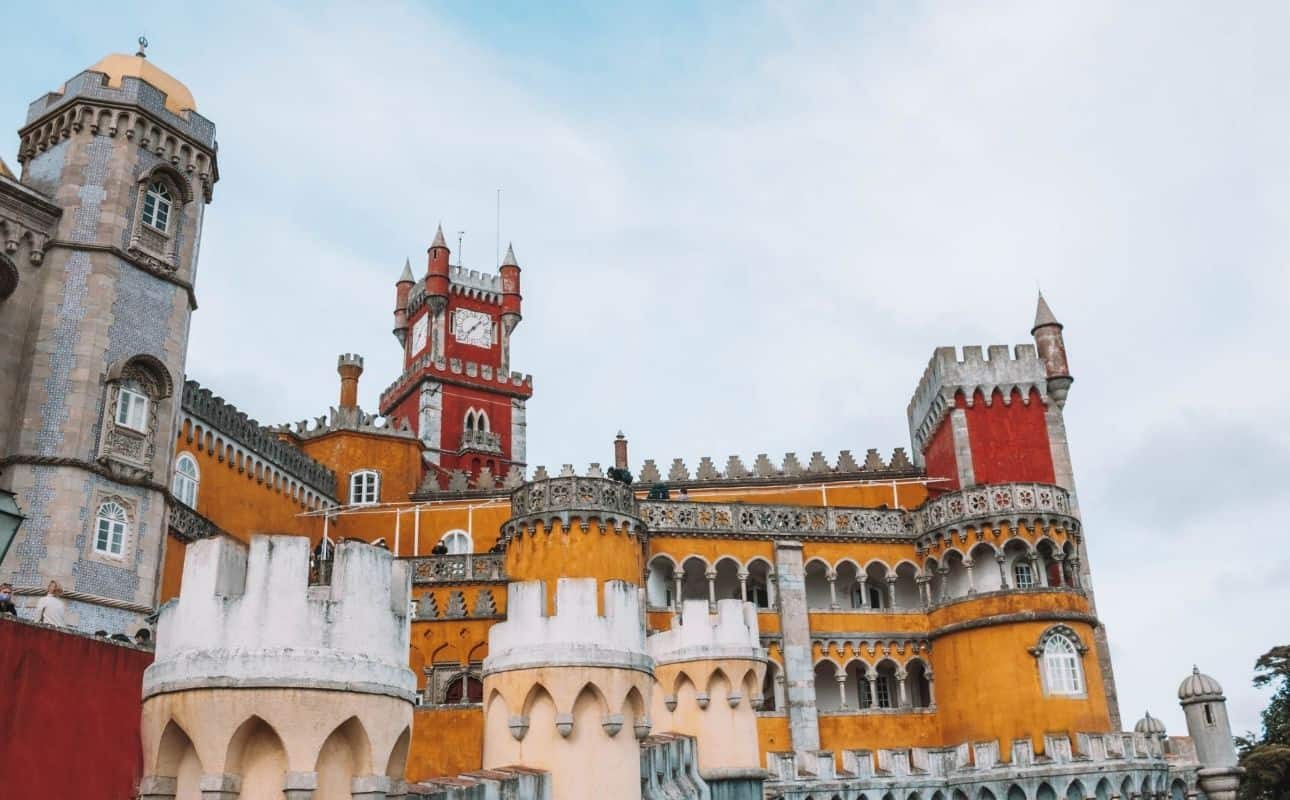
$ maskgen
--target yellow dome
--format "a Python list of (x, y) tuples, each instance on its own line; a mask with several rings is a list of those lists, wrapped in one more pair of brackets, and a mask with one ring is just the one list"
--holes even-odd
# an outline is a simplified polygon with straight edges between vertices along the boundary
[(178, 115), (190, 110), (196, 110), (196, 102), (190, 91), (184, 84), (154, 65), (147, 59), (138, 55), (110, 54), (88, 69), (92, 71), (104, 73), (109, 77), (109, 86), (119, 89), (122, 85), (122, 79), (127, 76), (139, 78), (166, 93), (165, 107)]

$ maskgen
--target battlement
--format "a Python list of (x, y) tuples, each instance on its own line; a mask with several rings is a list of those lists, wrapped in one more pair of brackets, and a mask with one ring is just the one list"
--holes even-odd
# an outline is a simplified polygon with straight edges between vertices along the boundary
[(484, 662), (484, 674), (557, 666), (592, 666), (631, 669), (647, 673), (652, 671), (653, 662), (646, 652), (637, 588), (630, 583), (612, 580), (603, 584), (603, 616), (598, 610), (597, 581), (593, 578), (562, 578), (557, 582), (555, 614), (547, 616), (546, 584), (541, 581), (512, 582), (508, 587), (506, 621), (494, 625), (489, 632), (489, 654)]
[(765, 660), (767, 654), (761, 646), (756, 608), (752, 603), (733, 599), (718, 600), (716, 614), (709, 614), (709, 603), (705, 600), (685, 600), (679, 620), (674, 620), (672, 629), (649, 636), (647, 642), (651, 657), (658, 663), (708, 659), (740, 659)]
[(364, 363), (363, 356), (350, 353), (343, 353), (338, 356), (338, 368), (347, 367), (356, 367), (362, 370)]
[(213, 122), (191, 109), (182, 114), (176, 114), (165, 107), (167, 93), (139, 77), (123, 75), (121, 88), (110, 87), (108, 75), (101, 72), (86, 70), (68, 80), (60, 92), (50, 92), (29, 104), (25, 125), (30, 125), (76, 98), (81, 98), (137, 105), (178, 131), (211, 148), (215, 147), (215, 127)]
[(410, 578), (406, 564), (395, 560), (388, 551), (358, 542), (345, 542), (336, 547), (331, 586), (310, 587), (308, 583), (311, 546), (307, 537), (255, 535), (249, 547), (223, 536), (194, 542), (187, 547), (180, 597), (161, 606), (155, 660), (144, 675), (144, 696), (204, 687), (285, 687), (335, 689), (393, 696), (413, 701), (416, 679), (407, 666), (410, 629), (409, 605)]
[(380, 408), (389, 409), (426, 377), (443, 379), (447, 381), (488, 388), (499, 387), (509, 390), (509, 394), (526, 398), (531, 396), (533, 391), (533, 375), (511, 371), (507, 373), (490, 365), (456, 359), (432, 359), (428, 352), (410, 364), (401, 376), (382, 392), (379, 403)]
[(511, 498), (512, 516), (503, 527), (504, 536), (510, 537), (524, 530), (533, 530), (539, 525), (550, 526), (558, 521), (567, 529), (575, 518), (585, 527), (594, 520), (603, 525), (616, 529), (622, 527), (633, 533), (643, 530), (637, 501), (632, 487), (604, 477), (598, 464), (593, 464), (585, 477), (576, 475), (571, 465), (566, 465), (558, 477), (548, 477), (544, 468), (539, 466), (533, 480), (513, 490)]
[(340, 409), (330, 407), (328, 416), (318, 416), (311, 420), (300, 420), (294, 423), (283, 423), (271, 428), (274, 432), (288, 435), (303, 439), (309, 439), (337, 431), (352, 431), (413, 439), (417, 437), (406, 420), (386, 417), (368, 413), (357, 407)]
[(329, 496), (335, 496), (336, 480), (334, 472), (287, 443), (282, 442), (274, 431), (262, 426), (239, 409), (192, 380), (185, 380), (181, 400), (182, 411), (207, 424), (210, 428), (236, 440), (247, 449), (264, 458), (286, 472)]
[(940, 347), (935, 350), (907, 408), (907, 414), (916, 461), (921, 465), (924, 448), (943, 418), (954, 405), (956, 393), (963, 392), (967, 406), (972, 406), (979, 391), (987, 405), (992, 404), (994, 392), (999, 390), (1006, 405), (1011, 403), (1013, 390), (1019, 390), (1023, 403), (1029, 404), (1032, 389), (1037, 390), (1046, 405), (1049, 401), (1046, 369), (1033, 344), (1016, 345), (1011, 354), (1007, 345), (990, 345), (984, 354), (981, 346), (963, 346), (961, 359), (955, 347)]
[(639, 480), (643, 485), (662, 482), (689, 485), (712, 482), (774, 482), (799, 479), (840, 480), (853, 477), (859, 479), (886, 479), (922, 474), (910, 460), (904, 448), (895, 448), (890, 461), (884, 461), (876, 449), (869, 449), (862, 463), (858, 462), (849, 450), (841, 451), (834, 464), (830, 464), (821, 451), (814, 451), (805, 466), (795, 452), (788, 452), (777, 467), (764, 452), (756, 457), (751, 468), (747, 468), (739, 455), (731, 455), (726, 459), (724, 469), (717, 469), (715, 460), (706, 456), (701, 458), (696, 472), (692, 475), (684, 460), (680, 458), (673, 459), (665, 476), (653, 459), (646, 459), (639, 473)]
[[(449, 266), (449, 292), (499, 305), (502, 303), (501, 280), (499, 275), (475, 270), (469, 270), (461, 266)], [(424, 305), (427, 299), (425, 279), (421, 278), (409, 289), (406, 311), (410, 315)]]

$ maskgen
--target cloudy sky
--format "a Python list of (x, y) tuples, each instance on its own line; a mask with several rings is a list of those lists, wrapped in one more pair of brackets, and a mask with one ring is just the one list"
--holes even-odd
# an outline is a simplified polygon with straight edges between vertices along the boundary
[[(1185, 730), (1173, 693), (1194, 662), (1225, 684), (1237, 732), (1254, 728), (1264, 699), (1248, 685), (1255, 657), (1290, 638), (1285, 476), (1290, 473), (1284, 321), (1289, 295), (1290, 5), (1119, 2), (744, 4), (683, 5), (519, 4), (482, 12), (475, 3), (331, 6), (219, 3), (159, 14), (155, 4), (28, 4), (18, 35), (7, 37), (2, 111), (16, 128), (29, 101), (146, 32), (153, 61), (191, 86), (201, 111), (218, 123), (221, 177), (204, 236), (188, 373), (266, 423), (322, 414), (336, 398), (335, 354), (356, 351), (367, 357), (361, 399), (368, 409), (397, 373), (400, 351), (390, 332), (394, 282), (406, 256), (420, 269), (436, 223), (463, 235), (467, 267), (494, 268), (496, 189), (503, 188), (501, 243), (512, 240), (524, 270), (525, 318), (514, 339), (513, 366), (536, 376), (529, 420), (531, 464), (607, 462), (619, 427), (630, 436), (633, 461), (783, 454), (909, 446), (903, 410), (934, 346), (1026, 342), (1039, 285), (1064, 324), (1075, 382), (1066, 413), (1102, 615), (1109, 629), (1127, 726), (1148, 708), (1178, 734)], [(0, 152), (12, 165), (18, 139), (8, 136)]]

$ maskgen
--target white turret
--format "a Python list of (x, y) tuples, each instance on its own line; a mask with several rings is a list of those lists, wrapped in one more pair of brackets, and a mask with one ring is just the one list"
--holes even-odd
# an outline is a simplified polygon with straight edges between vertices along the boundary
[(1239, 768), (1229, 720), (1222, 688), (1214, 678), (1199, 672), (1195, 666), (1192, 674), (1181, 683), (1178, 694), (1186, 719), (1189, 734), (1195, 745), (1198, 759), (1202, 767), (1198, 773), (1199, 784), (1211, 800), (1233, 800), (1243, 770)]

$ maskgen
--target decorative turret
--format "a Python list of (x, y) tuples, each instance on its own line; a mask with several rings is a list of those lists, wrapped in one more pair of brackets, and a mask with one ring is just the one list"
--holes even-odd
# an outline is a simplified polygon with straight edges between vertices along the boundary
[(428, 250), (429, 260), (425, 286), (428, 304), (432, 312), (437, 315), (446, 308), (450, 287), (450, 270), (449, 261), (450, 251), (447, 245), (440, 225)]
[(734, 599), (718, 601), (715, 614), (710, 614), (707, 600), (686, 600), (680, 618), (674, 620), (672, 629), (648, 637), (649, 652), (655, 661), (656, 684), (650, 713), (657, 731), (690, 735), (697, 738), (700, 775), (716, 789), (721, 784), (723, 797), (760, 797), (765, 774), (759, 756), (756, 709), (761, 705), (761, 690), (766, 668), (766, 651), (761, 647), (756, 610), (752, 603)]
[(1188, 731), (1195, 745), (1198, 760), (1202, 767), (1198, 773), (1200, 786), (1211, 800), (1232, 800), (1235, 796), (1240, 777), (1244, 770), (1239, 767), (1222, 688), (1216, 680), (1193, 667), (1193, 672), (1179, 685), (1178, 696), (1185, 715)]
[(394, 311), (394, 327), (393, 332), (401, 346), (406, 344), (406, 336), (409, 325), (407, 309), (410, 292), (415, 282), (409, 260), (405, 260), (405, 265), (399, 279), (396, 283), (396, 305)]
[(338, 372), (341, 378), (340, 385), (339, 408), (344, 409), (353, 409), (358, 407), (358, 383), (363, 370), (363, 358), (356, 354), (345, 353), (338, 356)]
[(628, 449), (628, 441), (621, 429), (617, 434), (614, 440), (614, 450), (615, 468), (619, 470), (626, 470), (629, 468)]
[(548, 612), (547, 584), (541, 581), (513, 582), (508, 586), (507, 619), (489, 630), (489, 654), (484, 662), (484, 769), (513, 764), (552, 772), (553, 800), (593, 800), (640, 797), (640, 753), (637, 740), (650, 734), (649, 708), (652, 683), (652, 661), (646, 651), (637, 586), (623, 581), (606, 581), (600, 594), (595, 578), (563, 579), (556, 584), (554, 611)]
[(216, 800), (240, 797), (385, 797), (405, 768), (416, 680), (407, 663), (410, 632), (409, 602), (410, 578), (406, 566), (384, 549), (350, 541), (336, 547), (331, 586), (309, 586), (311, 544), (304, 536), (254, 536), (248, 547), (223, 536), (196, 541), (186, 549), (181, 596), (161, 607), (155, 661), (143, 675), (143, 798), (201, 797)]
[(1062, 332), (1063, 326), (1056, 319), (1041, 292), (1038, 297), (1035, 321), (1031, 331), (1040, 358), (1044, 363), (1047, 376), (1048, 394), (1059, 407), (1064, 407), (1069, 388), (1074, 380), (1070, 375)]
[(522, 298), (521, 294), (520, 269), (511, 244), (508, 244), (508, 249), (500, 267), (502, 295), (501, 334), (501, 368), (509, 371), (509, 340), (511, 334), (522, 319), (521, 312)]

